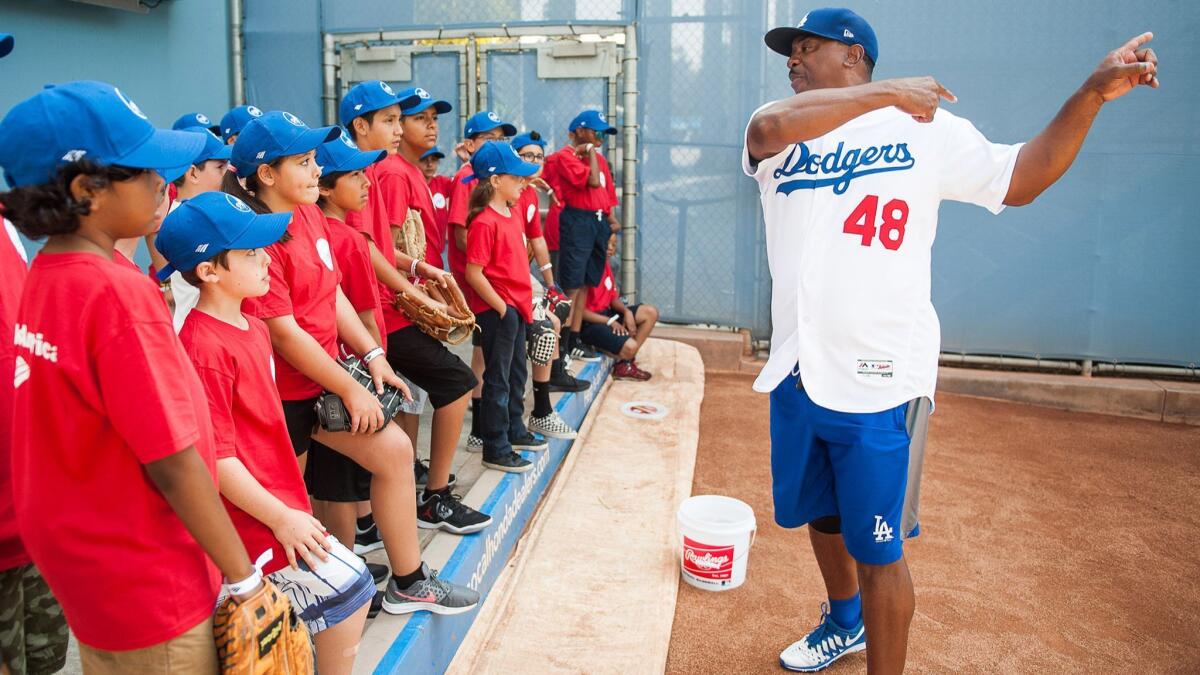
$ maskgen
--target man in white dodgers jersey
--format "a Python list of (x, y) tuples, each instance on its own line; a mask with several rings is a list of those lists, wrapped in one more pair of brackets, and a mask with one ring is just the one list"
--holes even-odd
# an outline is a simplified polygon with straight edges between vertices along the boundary
[(746, 130), (742, 169), (759, 183), (773, 284), (771, 356), (754, 386), (771, 396), (771, 449), (775, 518), (782, 527), (809, 526), (810, 539), (830, 600), (817, 628), (781, 652), (781, 666), (796, 671), (818, 671), (847, 653), (866, 649), (869, 672), (902, 672), (915, 600), (901, 541), (918, 533), (916, 503), (925, 426), (935, 387), (941, 328), (930, 300), (930, 260), (941, 200), (975, 203), (997, 214), (1007, 205), (1028, 204), (1070, 168), (1100, 107), (1140, 85), (1157, 87), (1157, 60), (1145, 32), (1108, 54), (1040, 134), (1024, 145), (991, 144), (971, 123), (939, 108), (939, 100), (956, 98), (932, 77), (870, 80), (879, 53), (875, 33), (863, 18), (848, 9), (811, 10), (797, 26), (772, 29), (764, 36), (767, 47), (786, 56), (794, 96), (769, 103), (756, 110)]

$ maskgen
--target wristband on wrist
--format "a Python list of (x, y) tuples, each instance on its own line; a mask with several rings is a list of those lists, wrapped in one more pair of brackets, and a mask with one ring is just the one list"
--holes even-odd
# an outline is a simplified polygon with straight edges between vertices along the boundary
[(273, 559), (273, 551), (270, 549), (266, 549), (253, 564), (253, 572), (246, 578), (236, 582), (227, 582), (225, 585), (230, 595), (243, 595), (254, 590), (262, 583), (263, 577), (262, 568)]
[(548, 262), (540, 267), (538, 271), (546, 271), (552, 268), (553, 267), (552, 263)]
[(620, 317), (617, 315), (613, 315), (605, 324), (611, 327), (615, 322), (619, 320)]
[(366, 353), (363, 357), (362, 362), (365, 364), (369, 364), (373, 360), (378, 357), (384, 354), (384, 351), (382, 347), (377, 346)]
[(413, 277), (417, 276), (417, 269), (420, 263), (418, 259), (414, 258), (410, 267), (409, 276)]

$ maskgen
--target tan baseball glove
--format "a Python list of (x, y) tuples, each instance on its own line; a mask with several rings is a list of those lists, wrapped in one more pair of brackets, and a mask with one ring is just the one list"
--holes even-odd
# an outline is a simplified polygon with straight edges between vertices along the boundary
[(311, 675), (314, 671), (313, 652), (307, 629), (294, 612), (286, 596), (273, 584), (264, 578), (262, 588), (246, 601), (239, 601), (231, 596), (225, 599), (217, 609), (214, 619), (214, 635), (221, 675)]
[(475, 328), (475, 316), (470, 310), (462, 293), (456, 284), (449, 284), (447, 289), (437, 288), (438, 295), (446, 297), (447, 302), (441, 302), (431, 296), (424, 284), (418, 285), (416, 293), (398, 292), (395, 297), (394, 305), (424, 332), (436, 339), (456, 345), (468, 339)]

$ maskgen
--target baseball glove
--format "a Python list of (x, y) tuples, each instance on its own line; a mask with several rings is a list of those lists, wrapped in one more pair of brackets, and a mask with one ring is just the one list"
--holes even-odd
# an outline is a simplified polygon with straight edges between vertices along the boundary
[(400, 291), (395, 295), (394, 306), (403, 313), (424, 332), (438, 340), (457, 345), (469, 338), (476, 326), (475, 317), (469, 308), (461, 290), (454, 284), (450, 284), (448, 289), (437, 289), (441, 295), (448, 296), (444, 306), (432, 298), (421, 283), (415, 293)]
[(303, 622), (299, 620), (285, 595), (273, 584), (264, 578), (262, 588), (246, 601), (239, 601), (231, 596), (225, 599), (217, 609), (214, 619), (214, 635), (221, 675), (311, 675), (314, 671), (313, 654), (308, 632)]
[(416, 259), (424, 262), (426, 249), (426, 237), (422, 219), (419, 212), (413, 209), (408, 209), (404, 223), (400, 226), (392, 226), (393, 243), (395, 248)]
[(547, 303), (548, 310), (559, 318), (560, 323), (565, 324), (570, 314), (572, 304), (570, 299), (557, 287), (552, 286), (547, 288), (544, 296)]
[[(338, 363), (360, 384), (378, 398), (383, 407), (385, 420), (393, 419), (406, 401), (400, 389), (384, 383), (384, 393), (380, 395), (376, 393), (373, 377), (365, 365), (357, 357), (350, 355)], [(340, 396), (326, 391), (318, 399), (314, 406), (321, 428), (331, 432), (349, 431), (351, 425), (351, 418)]]

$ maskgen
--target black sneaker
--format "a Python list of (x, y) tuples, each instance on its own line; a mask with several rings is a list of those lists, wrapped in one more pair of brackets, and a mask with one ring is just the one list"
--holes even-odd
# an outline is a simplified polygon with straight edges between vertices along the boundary
[(483, 466), (489, 468), (511, 473), (522, 473), (531, 470), (533, 465), (530, 461), (523, 458), (514, 451), (509, 451), (506, 455), (502, 455), (494, 458), (484, 457), (482, 461)]
[(390, 571), (387, 565), (368, 562), (366, 562), (366, 567), (373, 579), (375, 584), (379, 584), (388, 578), (390, 574)]
[[(423, 489), (426, 487), (429, 473), (429, 468), (428, 463), (424, 460), (418, 459), (414, 464), (415, 483), (418, 489)], [(456, 475), (451, 473), (446, 487), (453, 487), (456, 483)]]
[(361, 555), (377, 550), (383, 547), (383, 542), (377, 526), (373, 521), (371, 525), (366, 531), (356, 530), (355, 542), (353, 549), (354, 553)]
[(441, 529), (458, 535), (477, 533), (490, 525), (493, 518), (462, 503), (459, 496), (446, 491), (432, 494), (428, 499), (418, 498), (417, 517), (417, 527), (424, 529)]
[(551, 392), (580, 392), (585, 391), (590, 388), (590, 382), (586, 380), (576, 378), (568, 373), (564, 370), (561, 372), (552, 372), (549, 382), (549, 387)]
[(371, 601), (367, 616), (368, 619), (373, 619), (379, 614), (382, 609), (384, 599), (386, 595), (385, 591), (378, 591), (378, 589)]
[(509, 438), (511, 446), (515, 450), (525, 450), (539, 452), (548, 449), (548, 441), (543, 437), (526, 431), (523, 437)]
[(602, 359), (601, 355), (591, 347), (579, 341), (571, 352), (572, 358), (580, 361), (597, 362)]

